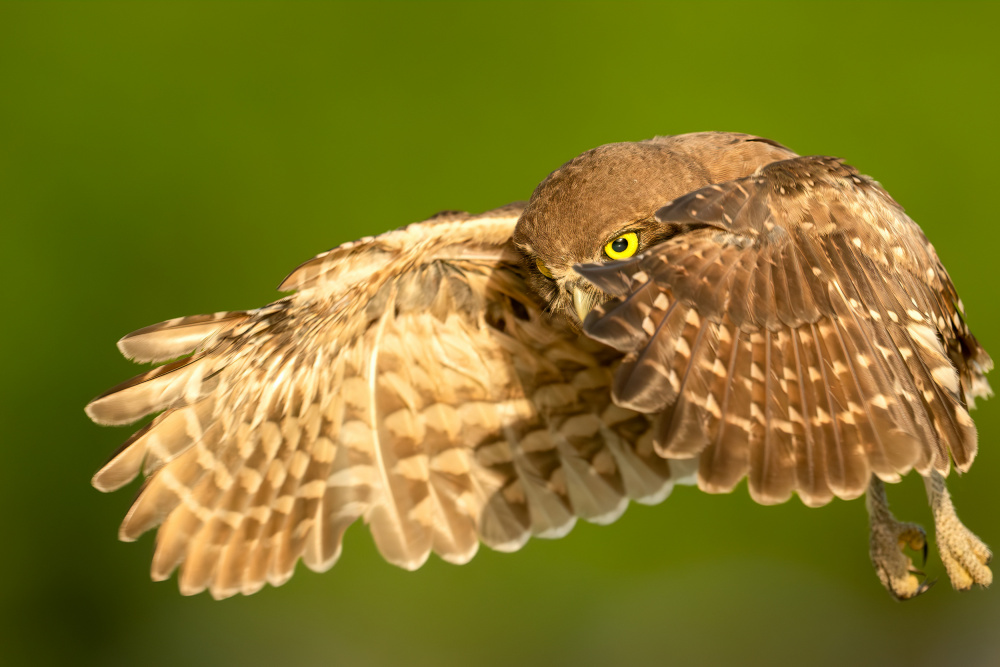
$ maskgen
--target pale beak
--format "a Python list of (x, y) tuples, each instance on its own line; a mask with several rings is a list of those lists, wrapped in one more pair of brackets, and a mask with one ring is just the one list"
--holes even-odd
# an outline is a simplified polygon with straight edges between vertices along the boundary
[(572, 286), (572, 294), (574, 309), (581, 323), (582, 323), (593, 307), (594, 299), (594, 295), (578, 286)]

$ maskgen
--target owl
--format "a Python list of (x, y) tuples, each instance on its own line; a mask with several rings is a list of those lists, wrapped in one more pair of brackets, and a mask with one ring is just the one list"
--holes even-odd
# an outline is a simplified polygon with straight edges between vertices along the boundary
[(129, 541), (158, 526), (151, 577), (162, 581), (179, 568), (179, 590), (222, 598), (287, 582), (300, 558), (311, 570), (325, 571), (338, 560), (346, 527), (363, 518), (387, 561), (412, 571), (434, 553), (451, 564), (470, 561), (481, 543), (501, 552), (520, 549), (530, 537), (566, 536), (578, 518), (601, 524), (617, 520), (630, 501), (658, 504), (680, 483), (712, 493), (730, 493), (745, 477), (751, 499), (766, 506), (797, 497), (809, 507), (865, 495), (870, 519), (869, 554), (881, 583), (898, 599), (912, 598), (929, 586), (904, 549), (928, 552), (924, 529), (893, 517), (883, 486), (914, 470), (924, 479), (943, 565), (956, 589), (991, 584), (990, 551), (958, 518), (944, 483), (951, 466), (965, 473), (976, 455), (977, 437), (968, 409), (991, 392), (984, 376), (993, 364), (967, 326), (962, 302), (929, 241), (880, 185), (834, 157), (800, 157), (775, 141), (744, 134), (710, 132), (604, 145), (576, 157), (549, 175), (527, 201), (476, 215), (454, 212), (339, 246), (302, 264), (278, 288), (291, 294), (262, 308), (178, 318), (135, 331), (117, 343), (126, 358), (163, 364), (104, 393), (85, 408), (99, 424), (127, 424), (156, 413), (155, 418), (126, 441), (92, 479), (100, 491), (119, 489), (142, 472), (146, 479), (119, 530)]

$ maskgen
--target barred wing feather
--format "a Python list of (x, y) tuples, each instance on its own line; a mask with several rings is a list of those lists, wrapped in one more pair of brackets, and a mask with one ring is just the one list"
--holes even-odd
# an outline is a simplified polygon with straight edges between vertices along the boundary
[(94, 477), (94, 485), (105, 492), (121, 487), (142, 471), (147, 477), (119, 532), (128, 541), (159, 525), (152, 574), (159, 581), (180, 567), (180, 588), (187, 595), (207, 589), (220, 598), (286, 582), (300, 557), (314, 571), (329, 568), (338, 558), (345, 529), (360, 517), (369, 524), (379, 551), (392, 563), (413, 570), (433, 552), (453, 563), (467, 562), (482, 542), (497, 550), (517, 550), (532, 534), (551, 538), (567, 533), (578, 516), (597, 523), (615, 520), (630, 499), (659, 502), (691, 466), (663, 460), (654, 452), (650, 418), (610, 402), (611, 367), (620, 354), (548, 319), (527, 288), (518, 257), (508, 241), (522, 206), (513, 205), (477, 216), (449, 213), (389, 233), (343, 245), (302, 265), (281, 286), (297, 292), (259, 310), (175, 319), (134, 332), (120, 341), (122, 352), (138, 360), (162, 361), (187, 355), (110, 390), (90, 403), (86, 412), (98, 423), (123, 424), (161, 413), (128, 441)]
[(656, 415), (656, 449), (666, 457), (698, 459), (700, 488), (718, 493), (730, 490), (745, 476), (753, 499), (763, 503), (783, 502), (795, 491), (810, 506), (863, 494), (872, 473), (892, 481), (914, 467), (926, 475), (932, 467), (946, 474), (951, 458), (961, 472), (969, 468), (976, 451), (976, 431), (967, 411), (975, 398), (990, 393), (983, 375), (993, 364), (967, 328), (955, 289), (929, 241), (877, 183), (831, 157), (807, 157), (772, 163), (751, 176), (704, 188), (679, 198), (656, 213), (657, 220), (675, 235), (631, 259), (606, 265), (583, 265), (577, 269), (598, 287), (616, 297), (593, 311), (583, 326), (587, 334), (627, 354), (616, 374), (612, 395), (621, 406)]

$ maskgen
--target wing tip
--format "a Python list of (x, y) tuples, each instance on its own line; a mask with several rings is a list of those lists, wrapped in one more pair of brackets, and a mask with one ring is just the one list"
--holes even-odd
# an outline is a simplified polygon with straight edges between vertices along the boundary
[(438, 554), (441, 559), (446, 562), (453, 565), (463, 565), (468, 563), (477, 555), (481, 541), (477, 539), (472, 542), (471, 548), (461, 551), (453, 552), (447, 551)]
[(120, 416), (116, 416), (116, 411), (112, 409), (112, 401), (106, 400), (112, 397), (114, 392), (108, 392), (97, 397), (90, 401), (84, 408), (85, 413), (94, 423), (105, 426), (116, 426), (128, 424), (135, 420)]
[(138, 467), (133, 471), (125, 470), (121, 470), (116, 459), (108, 463), (96, 472), (91, 479), (91, 485), (97, 490), (103, 493), (109, 493), (118, 490), (132, 481), (138, 473)]
[(136, 363), (148, 363), (161, 361), (182, 356), (182, 353), (165, 359), (148, 349), (149, 345), (144, 341), (143, 336), (150, 327), (145, 328), (125, 335), (116, 342), (116, 346), (123, 357)]

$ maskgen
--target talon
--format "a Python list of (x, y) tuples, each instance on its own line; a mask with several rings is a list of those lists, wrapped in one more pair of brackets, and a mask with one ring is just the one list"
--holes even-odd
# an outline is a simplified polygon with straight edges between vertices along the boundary
[(899, 548), (908, 547), (914, 551), (922, 551), (923, 555), (923, 561), (922, 565), (926, 564), (926, 560), (928, 551), (928, 544), (925, 531), (920, 525), (909, 523), (901, 523), (893, 519), (899, 532)]
[(896, 600), (906, 600), (918, 596), (930, 588), (933, 582), (928, 583), (924, 571), (916, 567), (904, 550), (908, 548), (923, 555), (921, 568), (925, 565), (928, 547), (925, 530), (916, 524), (899, 522), (889, 511), (883, 484), (878, 478), (873, 478), (868, 491), (867, 504), (871, 521), (870, 544), (870, 557), (881, 582)]
[(924, 593), (934, 586), (937, 582), (937, 579), (933, 579), (931, 580), (925, 580), (918, 589), (914, 596), (915, 597)]
[[(894, 582), (887, 583), (886, 586), (892, 596), (898, 601), (907, 601), (922, 595), (936, 584), (937, 579), (928, 580), (926, 573), (911, 567), (909, 571), (909, 575), (902, 583), (898, 579)], [(879, 571), (880, 576), (884, 582), (886, 573)]]
[[(908, 547), (923, 556), (920, 568), (926, 566), (929, 549), (925, 531), (916, 524), (899, 522), (890, 512), (883, 482), (873, 475), (865, 497), (870, 519), (870, 554), (872, 562), (882, 583), (897, 600), (913, 598), (929, 590), (937, 580), (926, 581), (926, 574), (915, 566), (904, 550)], [(987, 587), (992, 583), (993, 575), (988, 566), (992, 558), (990, 549), (959, 520), (940, 473), (933, 471), (924, 479), (935, 522), (936, 541), (942, 562), (954, 587), (958, 590), (968, 590), (974, 586)]]

